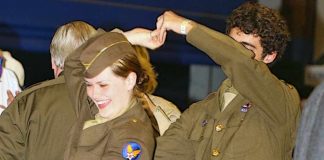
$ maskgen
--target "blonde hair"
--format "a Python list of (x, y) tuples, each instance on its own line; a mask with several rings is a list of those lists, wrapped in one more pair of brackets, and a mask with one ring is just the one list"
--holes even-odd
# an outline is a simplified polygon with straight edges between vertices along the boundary
[(55, 33), (50, 46), (50, 53), (55, 65), (59, 68), (62, 69), (64, 68), (64, 62), (67, 56), (80, 46), (82, 44), (86, 41), (93, 35), (96, 33), (96, 29), (87, 23), (82, 21), (75, 21), (66, 24), (58, 28)]

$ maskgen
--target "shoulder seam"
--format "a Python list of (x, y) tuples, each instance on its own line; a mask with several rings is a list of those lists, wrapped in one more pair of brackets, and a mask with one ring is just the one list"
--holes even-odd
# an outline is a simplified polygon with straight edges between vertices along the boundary
[[(65, 81), (64, 77), (59, 77), (59, 78), (48, 80), (41, 82), (35, 84), (29, 87), (23, 91), (19, 94), (17, 95), (16, 99), (19, 100), (20, 98), (32, 93), (40, 89), (61, 84), (64, 84), (65, 82)], [(52, 82), (54, 83), (51, 83)]]

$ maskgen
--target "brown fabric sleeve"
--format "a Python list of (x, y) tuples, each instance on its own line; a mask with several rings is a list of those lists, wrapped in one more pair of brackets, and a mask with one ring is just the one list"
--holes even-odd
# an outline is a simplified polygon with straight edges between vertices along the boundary
[(139, 121), (135, 123), (131, 122), (130, 122), (122, 127), (118, 128), (115, 128), (113, 133), (112, 134), (109, 138), (109, 142), (107, 146), (106, 145), (106, 150), (104, 154), (102, 159), (119, 159), (123, 160), (125, 159), (122, 154), (123, 149), (126, 149), (129, 144), (133, 142), (134, 143), (135, 143), (141, 147), (140, 154), (140, 158), (138, 159), (145, 160), (152, 160), (155, 148), (155, 141), (154, 136), (151, 130), (146, 129), (151, 127), (149, 127), (145, 126), (149, 123), (143, 123)]
[(20, 123), (27, 121), (25, 118), (24, 114), (29, 111), (22, 110), (25, 108), (23, 103), (19, 101), (15, 100), (9, 105), (7, 109), (3, 111), (0, 117), (0, 160), (13, 160), (20, 159), (25, 156), (24, 155), (24, 147), (25, 143), (24, 139), (25, 131), (24, 131), (20, 129), (26, 128), (25, 123)]
[(294, 99), (299, 99), (297, 92), (294, 88), (283, 85), (281, 81), (271, 73), (266, 64), (253, 59), (253, 53), (247, 49), (242, 45), (231, 38), (223, 34), (200, 25), (191, 30), (187, 37), (187, 41), (210, 56), (212, 60), (219, 64), (234, 86), (243, 97), (249, 100), (261, 110), (265, 118), (275, 124), (281, 123), (285, 123), (287, 119), (287, 112), (296, 111), (294, 107), (298, 107), (299, 101), (287, 101), (290, 96), (297, 97)]

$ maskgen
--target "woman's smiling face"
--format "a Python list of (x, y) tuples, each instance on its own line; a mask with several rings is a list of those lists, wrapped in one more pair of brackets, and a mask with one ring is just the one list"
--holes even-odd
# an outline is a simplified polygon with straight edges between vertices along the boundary
[(87, 92), (88, 96), (92, 99), (98, 108), (101, 116), (109, 119), (113, 119), (121, 115), (127, 111), (133, 92), (133, 87), (135, 86), (130, 86), (128, 82), (128, 77), (125, 78), (115, 75), (110, 67), (108, 67), (96, 76), (92, 78), (85, 78), (85, 82), (87, 86)]

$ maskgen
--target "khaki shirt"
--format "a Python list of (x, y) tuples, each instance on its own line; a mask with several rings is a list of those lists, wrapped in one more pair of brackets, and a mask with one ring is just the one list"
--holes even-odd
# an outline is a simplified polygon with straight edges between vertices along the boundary
[(165, 131), (169, 128), (170, 124), (174, 122), (180, 117), (181, 113), (179, 110), (176, 105), (175, 105), (171, 102), (161, 97), (156, 96), (152, 95), (149, 95), (150, 100), (152, 101), (153, 105), (155, 105), (155, 109), (153, 110), (153, 114), (157, 121), (160, 135), (163, 135)]
[(1, 115), (0, 118), (0, 160), (62, 160), (64, 154), (66, 143), (68, 139), (68, 133), (77, 118), (73, 107), (68, 95), (67, 89), (65, 83), (64, 76), (57, 77), (58, 78), (40, 83), (20, 93), (15, 99)]
[(266, 65), (262, 62), (257, 61), (252, 58), (252, 53), (234, 40), (222, 34), (202, 26), (195, 26), (187, 36), (187, 41), (210, 56), (214, 61), (220, 65), (235, 89), (238, 91), (238, 95), (231, 101), (225, 109), (221, 113), (221, 100), (224, 96), (220, 94), (220, 90), (208, 96), (206, 99), (194, 104), (181, 115), (180, 119), (173, 123), (163, 136), (157, 139), (157, 148), (155, 154), (155, 160), (163, 159), (168, 160), (173, 159), (182, 160), (291, 160), (296, 131), (296, 125), (299, 119), (300, 107), (300, 101), (298, 93), (294, 87), (281, 81), (271, 73)]

